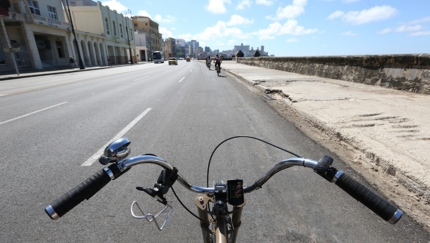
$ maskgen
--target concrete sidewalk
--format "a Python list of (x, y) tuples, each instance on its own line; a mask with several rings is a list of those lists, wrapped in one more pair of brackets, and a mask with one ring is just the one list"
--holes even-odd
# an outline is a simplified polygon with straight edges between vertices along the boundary
[[(73, 69), (65, 68), (67, 69), (51, 70), (48, 71), (44, 70), (39, 71), (35, 70), (31, 70), (21, 71), (20, 70), (19, 75), (15, 73), (17, 72), (11, 73), (6, 73), (4, 74), (0, 73), (0, 81), (5, 80), (9, 80), (13, 79), (24, 78), (42, 76), (59, 74), (64, 73), (80, 72), (85, 71), (89, 71), (102, 69), (119, 67), (130, 66), (131, 64), (119, 64), (121, 65), (105, 66), (96, 66), (86, 67), (82, 70), (78, 67)], [(134, 65), (139, 65), (143, 64), (152, 63), (153, 62), (139, 62), (137, 63), (132, 64)]]
[(239, 64), (225, 60), (222, 64), (222, 71), (226, 71), (258, 88), (276, 100), (266, 101), (282, 115), (292, 122), (306, 134), (336, 154), (364, 177), (404, 211), (424, 225), (430, 230), (430, 125), (430, 96), (411, 93), (350, 82), (303, 75), (258, 67)]

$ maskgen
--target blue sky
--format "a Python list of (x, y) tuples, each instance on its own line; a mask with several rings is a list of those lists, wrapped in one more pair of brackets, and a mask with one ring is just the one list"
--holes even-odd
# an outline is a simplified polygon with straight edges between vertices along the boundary
[(194, 40), (199, 41), (202, 47), (208, 46), (212, 49), (227, 50), (233, 49), (234, 45), (244, 44), (256, 48), (264, 45), (267, 52), (276, 56), (312, 56), (345, 55), (403, 54), (430, 53), (430, 0), (197, 0), (146, 0), (142, 1), (130, 0), (109, 0), (101, 3), (122, 14), (129, 9), (133, 15), (148, 16), (159, 24), (159, 31), (163, 34), (163, 38), (173, 37), (177, 39)]

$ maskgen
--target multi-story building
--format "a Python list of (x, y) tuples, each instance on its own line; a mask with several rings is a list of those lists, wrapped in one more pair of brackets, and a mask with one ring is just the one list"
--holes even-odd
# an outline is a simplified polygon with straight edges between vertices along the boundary
[(151, 19), (151, 18), (144, 16), (133, 16), (132, 19), (134, 28), (140, 32), (145, 32), (149, 39), (147, 46), (149, 52), (157, 51), (161, 51), (163, 50), (163, 46), (164, 44), (162, 40), (162, 36), (159, 32), (159, 24)]
[(173, 38), (170, 37), (165, 41), (164, 46), (164, 55), (165, 59), (169, 58), (170, 57), (175, 57), (176, 53), (176, 40)]
[(248, 57), (249, 55), (250, 50), (250, 46), (248, 45), (243, 45), (243, 44), (242, 42), (240, 46), (236, 45), (235, 44), (233, 51), (235, 56), (240, 49), (244, 54), (245, 57)]
[(70, 6), (97, 6), (97, 3), (91, 0), (70, 0), (69, 3)]
[(187, 55), (186, 51), (185, 53), (185, 48), (186, 44), (185, 40), (181, 39), (176, 39), (176, 52), (175, 57), (180, 58), (185, 58)]
[(148, 43), (150, 42), (149, 37), (145, 32), (139, 31), (136, 30), (134, 34), (135, 38), (135, 42), (136, 46), (137, 57), (138, 61), (149, 61), (152, 55), (149, 53), (148, 48)]
[(0, 18), (0, 71), (9, 71), (27, 69), (46, 69), (55, 68), (62, 66), (69, 65), (69, 56), (75, 54), (71, 48), (70, 27), (66, 20), (61, 0), (50, 0), (36, 1), (32, 0), (11, 2), (3, 0), (1, 5)]
[(136, 52), (133, 23), (131, 19), (110, 9), (108, 6), (104, 6), (98, 1), (95, 6), (78, 6), (79, 2), (77, 1), (75, 6), (70, 6), (70, 9), (77, 36), (78, 41), (83, 54), (83, 62), (87, 65), (108, 65), (108, 59), (114, 64), (128, 63), (130, 60), (130, 51), (133, 62), (136, 62)]
[(197, 58), (196, 53), (196, 51), (199, 46), (199, 42), (195, 40), (190, 40), (192, 41), (187, 42), (188, 46), (188, 53), (190, 57), (192, 57)]
[[(16, 1), (4, 7), (3, 3), (10, 1), (3, 0), (0, 12), (0, 65), (0, 71), (10, 71), (24, 69), (56, 69), (69, 66), (69, 57), (73, 57), (78, 63), (80, 58), (82, 66), (101, 65), (108, 65), (108, 57), (114, 63), (128, 63), (130, 56), (128, 49), (134, 50), (134, 33), (131, 20), (101, 4), (86, 0), (75, 0), (70, 10), (76, 36), (73, 32), (67, 5), (68, 1), (56, 0), (36, 0)], [(77, 46), (74, 42), (76, 37)]]

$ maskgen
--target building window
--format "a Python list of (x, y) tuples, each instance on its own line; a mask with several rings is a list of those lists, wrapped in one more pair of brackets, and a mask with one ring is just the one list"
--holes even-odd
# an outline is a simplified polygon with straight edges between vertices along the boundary
[(107, 35), (110, 35), (109, 26), (108, 20), (109, 19), (105, 18), (105, 23)]
[(6, 64), (4, 55), (2, 46), (0, 44), (0, 65), (5, 65)]
[(47, 6), (48, 8), (49, 18), (52, 19), (58, 20), (57, 13), (56, 14), (56, 9), (55, 7)]
[(133, 30), (131, 28), (130, 33), (131, 40), (133, 40)]
[(123, 33), (122, 24), (119, 24), (119, 29), (121, 38), (123, 38)]
[(113, 21), (113, 32), (114, 36), (117, 36), (116, 28), (115, 23), (115, 21)]
[(57, 51), (58, 51), (58, 55), (60, 58), (64, 58), (64, 54), (61, 41), (56, 41)]
[(29, 0), (27, 0), (31, 13), (37, 15), (41, 15), (40, 12), (39, 8), (38, 3), (37, 1)]

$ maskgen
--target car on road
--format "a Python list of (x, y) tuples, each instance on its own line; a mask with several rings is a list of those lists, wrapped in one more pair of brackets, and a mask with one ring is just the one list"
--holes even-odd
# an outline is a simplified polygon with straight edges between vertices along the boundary
[(190, 62), (190, 57), (187, 57), (186, 60), (188, 62)]
[(174, 57), (170, 57), (168, 61), (168, 64), (171, 65), (178, 65), (177, 59)]

